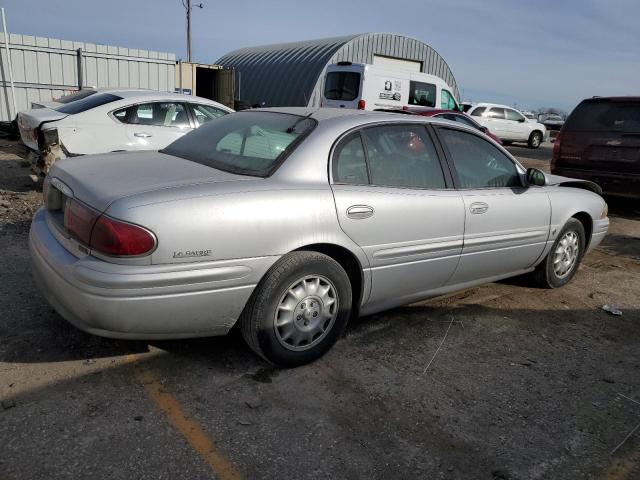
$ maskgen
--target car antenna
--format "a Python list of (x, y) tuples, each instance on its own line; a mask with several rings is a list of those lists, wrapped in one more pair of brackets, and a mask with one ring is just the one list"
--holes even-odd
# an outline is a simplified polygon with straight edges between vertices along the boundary
[(298, 119), (294, 124), (287, 128), (286, 133), (292, 133), (295, 131), (295, 127), (301, 122), (311, 117), (315, 112), (316, 111), (312, 111), (307, 115)]

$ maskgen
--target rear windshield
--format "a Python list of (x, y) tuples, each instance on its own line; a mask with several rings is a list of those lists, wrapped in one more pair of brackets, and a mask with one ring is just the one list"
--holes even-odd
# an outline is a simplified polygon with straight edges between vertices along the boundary
[(324, 96), (330, 100), (334, 100), (351, 101), (357, 98), (359, 94), (360, 74), (356, 72), (329, 72), (326, 77)]
[(576, 107), (566, 122), (564, 128), (569, 131), (607, 131), (630, 132), (636, 133), (640, 132), (640, 101), (616, 101), (603, 99), (601, 100), (592, 100), (584, 101)]
[(87, 97), (97, 93), (95, 90), (85, 89), (86, 90), (81, 90), (61, 97), (56, 100), (58, 103), (65, 104), (80, 100)]
[(169, 145), (162, 152), (221, 170), (240, 174), (264, 177), (270, 175), (316, 125), (316, 121), (312, 118), (289, 114), (270, 112), (243, 111), (214, 119)]
[(70, 114), (75, 114), (83, 112), (99, 106), (107, 104), (121, 99), (123, 98), (116, 95), (104, 93), (91, 95), (80, 100), (74, 101), (56, 108), (54, 109), (60, 112)]

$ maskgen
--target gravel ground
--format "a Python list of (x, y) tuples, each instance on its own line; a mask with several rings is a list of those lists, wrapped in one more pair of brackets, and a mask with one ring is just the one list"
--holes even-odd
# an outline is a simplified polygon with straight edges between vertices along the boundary
[[(295, 370), (273, 370), (248, 351), (237, 334), (219, 338), (171, 342), (123, 342), (89, 336), (71, 327), (46, 304), (31, 280), (26, 237), (30, 218), (40, 202), (40, 184), (32, 179), (19, 146), (0, 139), (0, 400), (0, 479), (133, 478), (241, 478), (618, 479), (640, 478), (640, 430), (624, 439), (640, 421), (640, 210), (637, 203), (610, 199), (611, 233), (601, 247), (588, 255), (573, 282), (559, 290), (537, 290), (518, 279), (488, 285), (358, 320), (349, 325), (346, 335), (326, 357), (315, 363)], [(538, 150), (510, 147), (526, 165), (547, 168), (551, 145), (545, 144)], [(600, 308), (609, 302), (618, 305), (624, 315), (612, 316)]]

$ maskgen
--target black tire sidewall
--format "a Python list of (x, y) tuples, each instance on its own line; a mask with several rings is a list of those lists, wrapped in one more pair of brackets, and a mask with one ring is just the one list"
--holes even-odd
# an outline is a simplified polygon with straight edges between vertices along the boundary
[[(558, 235), (551, 248), (547, 256), (545, 272), (547, 282), (553, 289), (565, 285), (573, 278), (577, 271), (584, 255), (586, 242), (584, 228), (581, 222), (574, 218), (571, 218), (565, 225)], [(571, 230), (575, 231), (578, 235), (579, 247), (578, 257), (569, 274), (563, 278), (559, 278), (556, 274), (553, 267), (553, 255), (558, 244), (565, 234)]]
[[(253, 322), (258, 327), (257, 336), (258, 342), (262, 356), (275, 365), (286, 367), (292, 367), (312, 362), (326, 353), (343, 333), (351, 314), (351, 301), (352, 297), (351, 286), (347, 273), (336, 261), (329, 257), (315, 252), (296, 252), (292, 254), (305, 257), (292, 265), (288, 265), (285, 258), (280, 265), (284, 266), (284, 271), (275, 267), (266, 275), (276, 275), (275, 279), (266, 277), (259, 287), (260, 291), (256, 299), (253, 311)], [(300, 351), (293, 351), (286, 348), (278, 341), (273, 324), (275, 312), (282, 296), (292, 283), (307, 275), (320, 275), (331, 281), (335, 287), (338, 298), (338, 314), (328, 334), (316, 345), (311, 349)]]
[[(542, 142), (542, 135), (539, 131), (535, 131), (530, 134), (530, 135), (528, 143), (531, 148), (538, 148)], [(537, 145), (534, 145), (534, 137), (538, 137), (539, 141)]]

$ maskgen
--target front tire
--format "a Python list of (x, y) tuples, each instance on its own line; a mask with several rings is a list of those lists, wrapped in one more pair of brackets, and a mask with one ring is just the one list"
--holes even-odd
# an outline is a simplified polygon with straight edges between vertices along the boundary
[(585, 232), (582, 223), (575, 218), (571, 218), (567, 222), (556, 239), (551, 249), (546, 257), (534, 272), (534, 280), (540, 286), (546, 288), (558, 288), (568, 283), (573, 277), (577, 271), (585, 250)]
[(352, 293), (348, 275), (339, 263), (324, 254), (308, 251), (300, 251), (287, 254), (270, 269), (256, 288), (244, 310), (240, 320), (240, 326), (244, 339), (252, 350), (269, 362), (280, 367), (293, 367), (312, 362), (326, 353), (342, 334), (350, 317)]
[(528, 146), (535, 149), (539, 147), (542, 142), (542, 133), (539, 131), (535, 131), (530, 134), (528, 141)]

